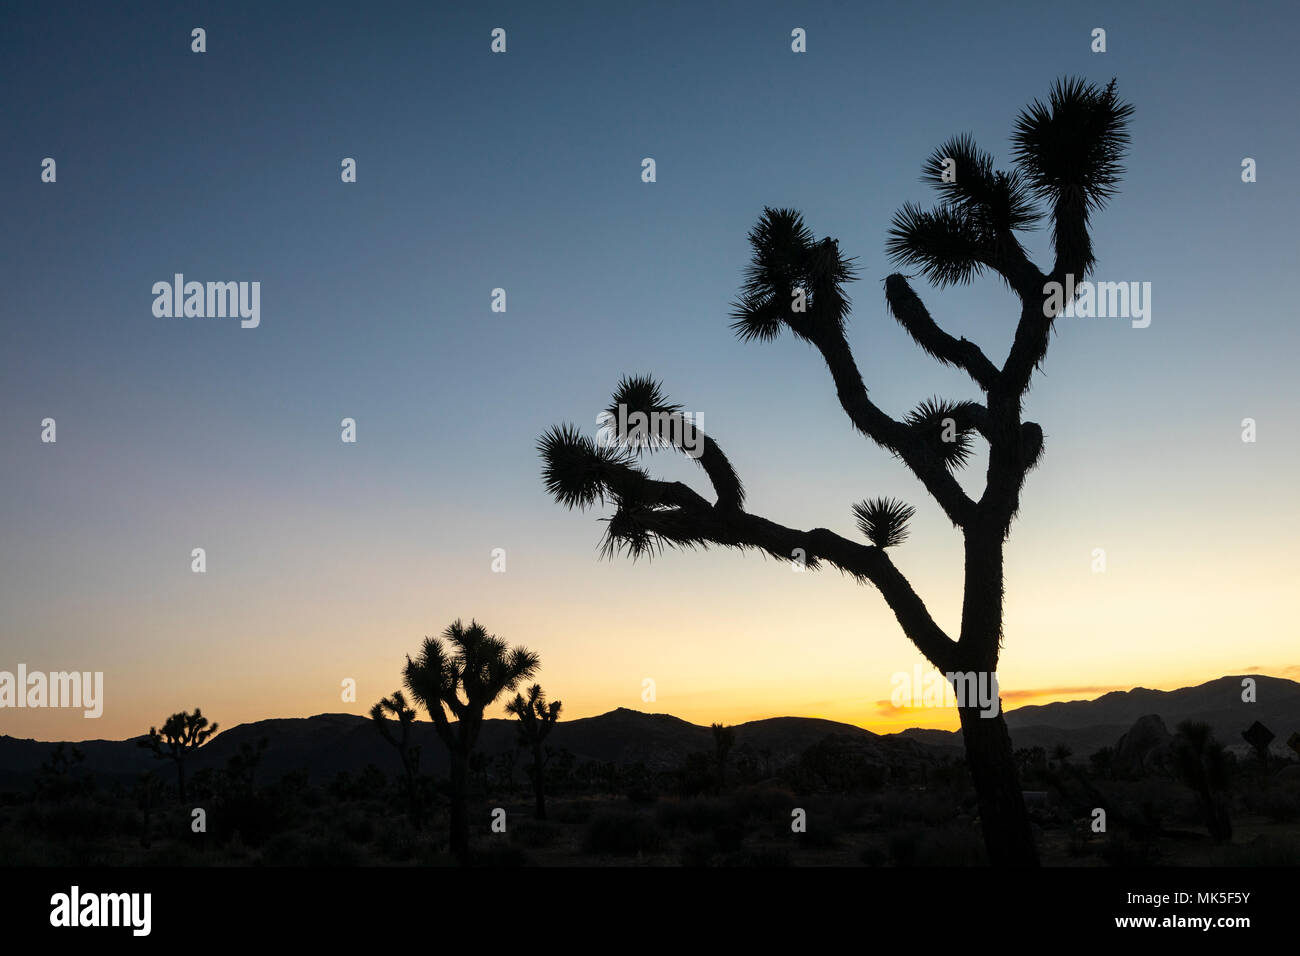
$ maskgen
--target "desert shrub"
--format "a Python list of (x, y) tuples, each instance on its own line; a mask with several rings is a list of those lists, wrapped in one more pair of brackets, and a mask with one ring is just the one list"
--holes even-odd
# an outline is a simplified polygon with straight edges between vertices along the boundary
[(1135, 781), (1111, 784), (1107, 789), (1123, 819), (1133, 824), (1158, 829), (1177, 814), (1190, 821), (1200, 820), (1199, 813), (1186, 818), (1186, 802), (1196, 800), (1185, 787), (1170, 778), (1158, 777), (1148, 777)]
[(1101, 857), (1108, 865), (1116, 867), (1139, 867), (1152, 865), (1159, 860), (1159, 851), (1152, 840), (1131, 838), (1122, 831), (1114, 831), (1101, 849)]
[(591, 819), (593, 812), (592, 804), (588, 801), (576, 800), (548, 804), (548, 815), (557, 822), (565, 824), (585, 824)]
[(658, 792), (649, 783), (635, 783), (628, 787), (625, 794), (628, 800), (634, 804), (641, 805), (649, 805), (655, 803), (658, 799)]
[(859, 861), (864, 865), (870, 867), (883, 867), (891, 860), (887, 848), (876, 842), (872, 842), (863, 847), (859, 853)]
[(662, 802), (657, 806), (656, 817), (659, 824), (671, 830), (687, 830), (693, 832), (712, 832), (716, 827), (730, 825), (736, 821), (736, 812), (729, 803), (719, 799), (698, 797), (679, 800)]
[(768, 786), (748, 786), (737, 789), (729, 797), (729, 801), (734, 813), (738, 819), (751, 819), (776, 820), (786, 824), (790, 818), (790, 811), (799, 805), (794, 795), (789, 790)]
[(262, 847), (261, 860), (264, 864), (275, 866), (293, 865), (299, 861), (303, 838), (297, 831), (286, 831), (273, 837)]
[[(33, 804), (25, 808), (20, 818), (20, 827), (25, 831), (36, 831), (47, 835), (56, 841), (70, 841), (96, 839), (106, 833), (138, 833), (141, 825), (136, 815), (125, 808), (107, 805), (88, 797), (78, 797), (55, 803)], [(155, 814), (155, 820), (159, 820), (160, 814)]]
[(336, 834), (325, 836), (309, 836), (297, 831), (288, 831), (271, 838), (262, 849), (262, 863), (273, 866), (345, 867), (361, 865), (362, 855), (359, 849)]
[(474, 848), (472, 860), (474, 866), (489, 867), (520, 867), (529, 864), (529, 858), (524, 849), (511, 843), (494, 840)]
[(259, 847), (272, 836), (288, 827), (293, 819), (291, 807), (277, 800), (273, 792), (253, 791), (220, 796), (215, 802), (216, 812), (209, 814), (211, 828), (215, 839), (222, 844), (233, 838), (236, 833), (250, 846)]
[(819, 821), (831, 821), (838, 829), (845, 830), (858, 829), (874, 803), (870, 798), (856, 796), (831, 794), (817, 796), (805, 801), (810, 823), (815, 818)]
[(353, 843), (363, 845), (371, 842), (375, 835), (375, 825), (371, 818), (359, 812), (351, 812), (344, 817), (341, 824), (341, 829), (344, 837)]
[(888, 838), (888, 856), (893, 865), (903, 867), (916, 865), (920, 852), (920, 845), (922, 832), (919, 828), (912, 826), (896, 830)]
[(149, 866), (180, 867), (204, 865), (208, 863), (203, 854), (193, 847), (183, 842), (171, 841), (165, 841), (154, 845), (144, 859), (144, 864)]
[(713, 830), (712, 834), (714, 842), (718, 849), (725, 853), (733, 853), (739, 851), (743, 842), (745, 834), (744, 828), (739, 823), (727, 823), (716, 826)]
[(977, 829), (957, 823), (935, 828), (907, 827), (893, 834), (889, 840), (889, 857), (895, 866), (903, 867), (922, 866), (983, 866), (986, 861), (983, 839)]
[(1066, 848), (1068, 856), (1075, 858), (1082, 858), (1092, 855), (1098, 846), (1092, 839), (1093, 835), (1089, 827), (1085, 826), (1083, 828), (1075, 827), (1071, 831)]
[(969, 826), (950, 825), (925, 832), (922, 838), (916, 865), (923, 866), (986, 866), (985, 844), (979, 831)]
[(69, 856), (66, 848), (61, 845), (48, 843), (41, 837), (23, 836), (9, 832), (0, 834), (0, 859), (5, 867), (64, 866), (76, 865), (77, 861)]
[(359, 847), (336, 834), (331, 834), (323, 838), (312, 838), (304, 841), (300, 850), (300, 864), (311, 868), (340, 867), (353, 867), (361, 865), (363, 857)]
[(384, 859), (399, 862), (406, 862), (412, 859), (416, 849), (417, 833), (404, 817), (380, 826), (375, 835), (374, 848)]
[(888, 829), (894, 829), (905, 824), (914, 823), (932, 826), (948, 823), (953, 820), (959, 808), (951, 793), (931, 791), (895, 791), (883, 792), (875, 798), (872, 804), (879, 815), (881, 824)]
[(584, 841), (584, 848), (587, 852), (620, 855), (631, 855), (658, 850), (664, 845), (664, 836), (649, 816), (631, 811), (605, 810), (593, 815), (588, 823)]
[(1300, 788), (1292, 786), (1274, 786), (1246, 796), (1245, 803), (1248, 810), (1265, 816), (1274, 823), (1284, 824), (1293, 822), (1300, 817)]
[(713, 838), (709, 836), (695, 835), (686, 839), (681, 848), (679, 857), (682, 867), (706, 867), (712, 864), (716, 849)]
[(814, 817), (810, 813), (806, 832), (793, 834), (796, 840), (809, 846), (820, 848), (831, 848), (840, 845), (842, 833), (841, 829), (832, 816)]
[(744, 867), (765, 868), (788, 867), (792, 865), (790, 854), (788, 849), (780, 847), (757, 847), (744, 850), (729, 860), (729, 864)]
[(549, 821), (531, 819), (525, 818), (511, 825), (510, 832), (512, 840), (522, 846), (532, 848), (541, 848), (553, 845), (560, 833), (560, 827)]
[(1223, 845), (1215, 848), (1215, 859), (1212, 865), (1221, 866), (1300, 866), (1300, 839), (1286, 835), (1265, 836), (1261, 835), (1246, 843)]

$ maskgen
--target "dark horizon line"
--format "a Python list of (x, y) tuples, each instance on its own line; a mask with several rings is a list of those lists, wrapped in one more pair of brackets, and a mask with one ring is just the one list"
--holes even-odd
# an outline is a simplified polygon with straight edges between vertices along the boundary
[[(1169, 690), (1136, 686), (1123, 690), (1108, 691), (1094, 698), (1053, 701), (1046, 704), (1029, 704), (1003, 709), (1001, 713), (1008, 714), (1025, 709), (1072, 703), (1093, 703), (1112, 694), (1128, 694), (1144, 690), (1154, 693), (1169, 694), (1184, 690), (1193, 690), (1224, 681), (1261, 677), (1293, 684), (1300, 690), (1300, 681), (1261, 672), (1236, 674), (1227, 674), (1195, 684), (1191, 684)], [(957, 735), (961, 728), (951, 730), (935, 727), (909, 727), (889, 733), (879, 733), (861, 725), (824, 717), (787, 714), (758, 718), (725, 726), (738, 728), (757, 723), (774, 720), (818, 720), (863, 731), (883, 738), (903, 735), (915, 731), (927, 731)], [(373, 719), (366, 713), (351, 713), (343, 711), (329, 711), (303, 716), (269, 716), (247, 721), (220, 730), (210, 738), (214, 740), (231, 730), (273, 720), (311, 720), (323, 717), (347, 717), (368, 722)], [(557, 721), (569, 724), (606, 717), (621, 710), (652, 717), (668, 717), (707, 731), (710, 726), (695, 723), (670, 713), (643, 711), (624, 706), (619, 706), (599, 714)], [(103, 742), (110, 743), (124, 743), (148, 737), (147, 732), (124, 738), (114, 739), (101, 737), (76, 740), (44, 740), (31, 737), (18, 737), (8, 734), (0, 734), (0, 739), (24, 740), (39, 743), (55, 743), (78, 744)], [(484, 722), (513, 722), (514, 717), (484, 717)], [(417, 717), (413, 723), (432, 726), (434, 721)]]

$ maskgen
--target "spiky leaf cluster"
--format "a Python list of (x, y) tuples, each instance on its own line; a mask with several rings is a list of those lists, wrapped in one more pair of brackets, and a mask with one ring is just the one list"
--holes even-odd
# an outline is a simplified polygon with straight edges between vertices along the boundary
[[(785, 324), (805, 338), (814, 332), (815, 322), (842, 331), (851, 302), (842, 286), (857, 277), (851, 259), (842, 256), (835, 240), (828, 238), (817, 241), (796, 210), (765, 207), (763, 215), (749, 234), (752, 255), (737, 302), (733, 304), (731, 327), (742, 340), (772, 340)], [(806, 309), (803, 313), (793, 311), (795, 290), (803, 289)]]
[(1102, 88), (1077, 76), (1056, 80), (1046, 103), (1036, 100), (1020, 112), (1012, 137), (1014, 158), (1030, 187), (1039, 197), (1053, 202), (1072, 193), (1081, 196), (1089, 209), (1099, 210), (1115, 192), (1125, 170), (1121, 162), (1129, 142), (1128, 122), (1134, 107), (1117, 99), (1115, 79)]
[[(669, 401), (659, 382), (649, 375), (629, 375), (622, 378), (616, 387), (609, 406), (605, 409), (604, 414), (619, 446), (635, 453), (673, 446), (673, 429), (689, 427), (681, 417), (682, 407)], [(645, 416), (646, 424), (642, 427), (630, 424), (631, 417), (638, 414)], [(628, 423), (628, 434), (621, 434), (623, 423)]]
[(884, 549), (902, 544), (908, 536), (908, 523), (915, 513), (914, 508), (896, 499), (886, 497), (866, 500), (852, 506), (858, 527), (871, 543), (877, 547)]
[(906, 416), (906, 423), (943, 461), (950, 470), (962, 467), (968, 462), (973, 451), (972, 430), (968, 423), (973, 404), (968, 402), (955, 402), (935, 397), (922, 402)]
[(566, 423), (550, 428), (538, 442), (537, 447), (543, 462), (543, 480), (547, 491), (556, 501), (571, 509), (575, 507), (584, 509), (599, 501), (605, 501), (608, 474), (611, 468), (628, 466), (634, 457), (632, 450), (616, 445), (601, 445), (579, 431), (576, 426)]

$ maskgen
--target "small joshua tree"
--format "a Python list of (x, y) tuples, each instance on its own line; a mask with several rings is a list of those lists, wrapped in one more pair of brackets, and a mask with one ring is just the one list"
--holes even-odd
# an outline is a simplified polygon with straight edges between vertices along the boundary
[(403, 683), (416, 702), (427, 708), (438, 736), (448, 748), (451, 766), (450, 849), (462, 866), (470, 862), (468, 800), (470, 760), (480, 734), (484, 711), (504, 692), (514, 690), (519, 683), (533, 676), (540, 665), (539, 656), (521, 647), (512, 648), (474, 621), (466, 628), (459, 619), (445, 629), (441, 638), (426, 638), (419, 656), (413, 660), (408, 656)]
[(1053, 746), (1051, 754), (1052, 758), (1056, 763), (1059, 769), (1063, 769), (1067, 766), (1069, 758), (1073, 755), (1073, 751), (1069, 746), (1062, 742)]
[(1173, 753), (1175, 768), (1179, 776), (1197, 795), (1209, 833), (1216, 842), (1225, 842), (1231, 839), (1232, 827), (1225, 797), (1227, 786), (1227, 754), (1221, 743), (1215, 738), (1209, 725), (1202, 722), (1184, 721), (1178, 725), (1173, 744)]
[[(371, 708), (369, 714), (384, 740), (397, 750), (403, 770), (411, 822), (416, 829), (422, 828), (422, 815), (419, 792), (418, 771), (420, 756), (420, 746), (411, 742), (411, 734), (417, 711), (408, 705), (400, 688), (389, 697), (382, 699)], [(399, 730), (395, 736), (389, 725), (391, 718), (396, 719)]]
[(217, 724), (209, 724), (207, 719), (201, 715), (200, 709), (196, 708), (193, 713), (179, 712), (170, 716), (164, 724), (161, 733), (152, 726), (148, 735), (138, 741), (138, 745), (151, 750), (156, 759), (170, 758), (176, 764), (179, 802), (184, 803), (186, 799), (185, 763), (189, 755), (205, 743), (219, 729)]
[(529, 770), (533, 780), (535, 799), (535, 818), (541, 820), (546, 819), (543, 774), (550, 755), (544, 751), (544, 741), (554, 727), (562, 708), (560, 700), (547, 702), (542, 688), (536, 683), (529, 688), (527, 699), (518, 693), (507, 706), (507, 710), (518, 718), (518, 735), (521, 746), (528, 747), (533, 757), (533, 762)]
[(715, 745), (715, 756), (717, 767), (718, 784), (720, 789), (725, 787), (726, 767), (728, 756), (735, 743), (735, 730), (720, 723), (712, 723), (711, 728)]
[(77, 774), (73, 772), (84, 762), (84, 754), (76, 747), (60, 742), (54, 746), (47, 761), (40, 765), (36, 781), (36, 790), (43, 798), (56, 801), (90, 792), (94, 782), (92, 777)]
[[(984, 401), (928, 400), (896, 418), (874, 402), (848, 341), (849, 283), (857, 271), (833, 238), (817, 239), (795, 209), (767, 208), (750, 233), (753, 258), (732, 313), (733, 329), (742, 342), (772, 342), (786, 330), (821, 353), (851, 427), (904, 464), (963, 537), (965, 558), (960, 630), (952, 636), (936, 621), (888, 552), (905, 541), (911, 506), (882, 497), (864, 501), (852, 509), (866, 544), (824, 528), (793, 529), (746, 510), (744, 483), (718, 443), (695, 427), (650, 376), (627, 377), (618, 384), (609, 411), (624, 433), (617, 443), (596, 442), (569, 424), (550, 429), (539, 442), (547, 491), (569, 509), (611, 503), (603, 551), (648, 557), (667, 548), (725, 547), (753, 549), (812, 570), (828, 565), (877, 588), (915, 647), (943, 674), (996, 675), (1003, 641), (1004, 546), (1021, 503), (1021, 488), (1043, 452), (1043, 428), (1023, 416), (1025, 397), (1047, 354), (1055, 319), (1095, 265), (1090, 221), (1118, 189), (1132, 108), (1118, 99), (1114, 81), (1102, 88), (1078, 78), (1057, 81), (1046, 102), (1035, 101), (1020, 113), (1012, 134), (1013, 168), (1005, 172), (965, 134), (944, 142), (923, 165), (923, 180), (940, 192), (941, 202), (930, 211), (906, 202), (894, 216), (885, 250), (897, 264), (913, 268), (937, 286), (967, 283), (985, 272), (997, 276), (1014, 297), (1014, 337), (1005, 361), (997, 366), (976, 343), (945, 332), (902, 273), (884, 279), (887, 309), (924, 352), (970, 377)], [(993, 865), (1037, 865), (1038, 857), (1004, 718), (966, 700), (957, 709), (989, 859)], [(643, 455), (665, 445), (687, 453), (700, 465), (712, 488), (709, 497), (681, 481), (655, 479), (640, 465)], [(1032, 262), (1016, 234), (1050, 218), (1053, 263), (1046, 273)], [(955, 475), (971, 458), (976, 440), (987, 443), (987, 470), (982, 494), (971, 496)]]
[(155, 800), (163, 791), (163, 786), (151, 769), (139, 774), (133, 791), (142, 815), (142, 824), (140, 840), (140, 845), (148, 850), (152, 844), (152, 834), (151, 830), (152, 814)]

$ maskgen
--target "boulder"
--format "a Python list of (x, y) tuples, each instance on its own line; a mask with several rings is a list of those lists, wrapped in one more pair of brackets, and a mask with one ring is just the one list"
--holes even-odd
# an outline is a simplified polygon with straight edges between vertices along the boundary
[(1117, 773), (1139, 775), (1162, 770), (1168, 765), (1172, 744), (1172, 736), (1160, 716), (1152, 714), (1140, 717), (1115, 745), (1114, 768)]

